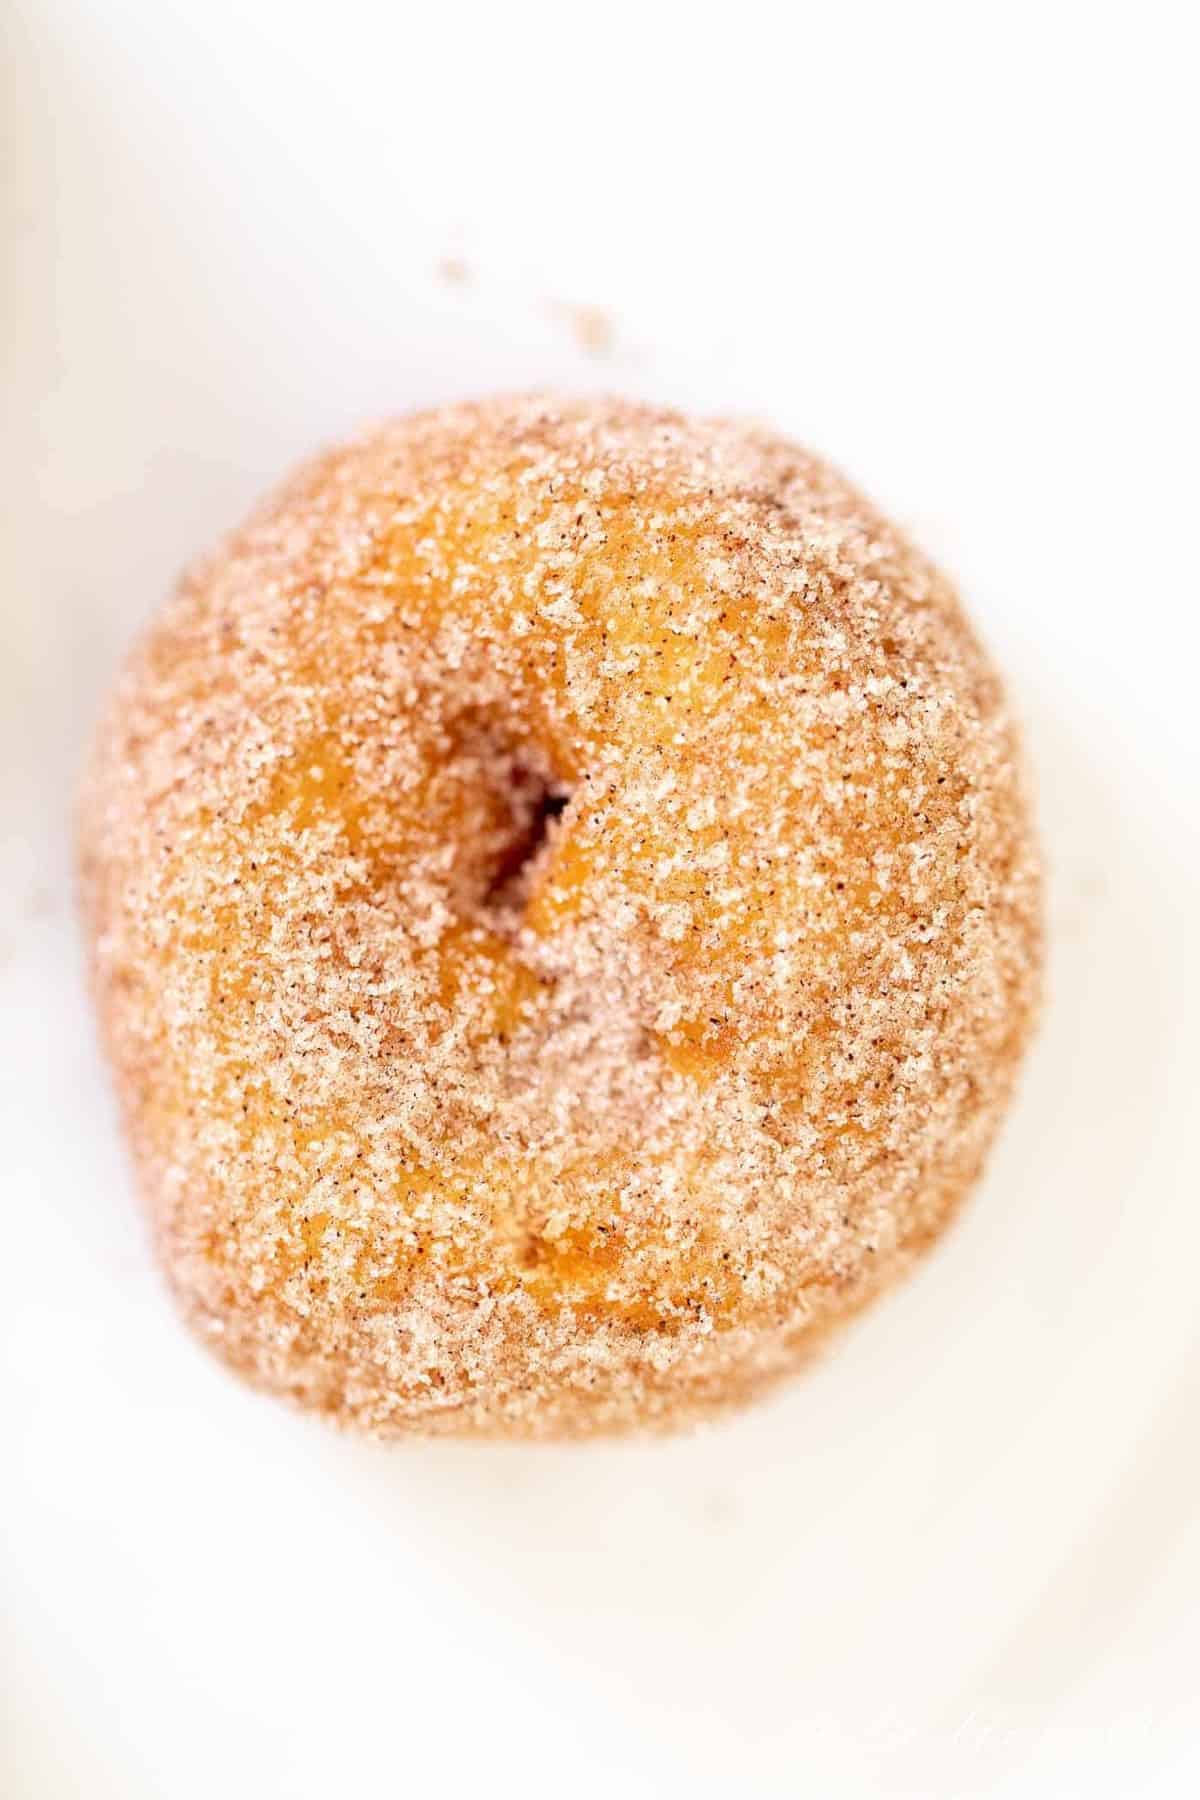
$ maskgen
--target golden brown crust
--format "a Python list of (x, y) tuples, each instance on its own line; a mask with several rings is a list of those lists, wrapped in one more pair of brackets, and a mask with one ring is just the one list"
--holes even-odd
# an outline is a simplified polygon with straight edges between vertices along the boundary
[(936, 1235), (983, 1162), (1030, 1028), (1040, 962), (1038, 869), (1011, 724), (1000, 687), (943, 578), (826, 465), (765, 432), (621, 403), (533, 395), (392, 422), (312, 462), (186, 580), (130, 661), (98, 737), (81, 813), (84, 895), (103, 1027), (161, 1256), (187, 1317), (232, 1364), (259, 1383), (367, 1429), (551, 1434), (675, 1424), (748, 1394), (796, 1365), (826, 1328), (872, 1295)]

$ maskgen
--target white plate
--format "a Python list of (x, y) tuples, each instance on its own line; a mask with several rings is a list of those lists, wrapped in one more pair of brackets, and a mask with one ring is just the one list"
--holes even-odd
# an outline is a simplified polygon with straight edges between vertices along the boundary
[[(828, 8), (785, 25), (752, 7), (732, 8), (715, 33), (650, 10), (371, 16), (359, 9), (109, 4), (27, 3), (15, 36), (13, 225), (20, 257), (9, 390), (12, 571), (3, 594), (3, 917), (0, 921), (0, 1128), (6, 1292), (0, 1323), (6, 1450), (2, 1654), (11, 1708), (2, 1791), (25, 1800), (336, 1794), (1182, 1794), (1195, 1786), (1200, 1213), (1193, 1146), (1197, 1078), (1194, 436), (1187, 57), (1147, 10), (1135, 36), (1061, 12)], [(233, 1386), (177, 1329), (145, 1251), (80, 988), (69, 862), (68, 796), (90, 716), (120, 649), (182, 563), (294, 457), (362, 416), (497, 387), (563, 381), (764, 414), (840, 460), (956, 572), (1027, 716), (1052, 870), (1051, 1005), (1017, 1108), (985, 1184), (949, 1242), (806, 1381), (747, 1417), (669, 1445), (540, 1450), (354, 1446)], [(597, 356), (555, 301), (605, 308), (613, 341)]]

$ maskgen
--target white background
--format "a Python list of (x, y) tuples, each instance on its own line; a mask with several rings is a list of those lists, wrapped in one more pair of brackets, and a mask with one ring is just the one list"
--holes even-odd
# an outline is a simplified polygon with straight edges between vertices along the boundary
[[(1179, 7), (730, 7), (705, 26), (700, 7), (429, 8), (23, 0), (8, 33), (3, 229), (17, 277), (3, 302), (6, 568), (0, 599), (0, 1115), (4, 1738), (0, 1793), (24, 1800), (350, 1795), (1185, 1795), (1200, 1779), (1197, 1208), (1196, 492), (1195, 73)], [(1050, 1008), (1021, 1098), (985, 1186), (946, 1246), (805, 1382), (758, 1411), (687, 1441), (592, 1448), (377, 1447), (341, 1441), (232, 1385), (177, 1329), (146, 1254), (81, 993), (70, 878), (69, 796), (90, 719), (119, 652), (182, 564), (296, 456), (366, 415), (533, 382), (601, 386), (767, 417), (840, 461), (956, 572), (1026, 715), (1052, 871)], [(554, 302), (605, 308), (613, 346), (589, 357)], [(468, 265), (466, 285), (438, 277), (447, 256)]]

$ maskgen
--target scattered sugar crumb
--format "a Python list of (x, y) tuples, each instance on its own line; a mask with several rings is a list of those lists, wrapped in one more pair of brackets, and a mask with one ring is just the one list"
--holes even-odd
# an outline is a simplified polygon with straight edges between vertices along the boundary
[(448, 255), (441, 258), (436, 265), (436, 274), (444, 284), (456, 286), (469, 286), (473, 280), (471, 268), (464, 258), (456, 255)]
[(600, 307), (566, 302), (552, 302), (550, 311), (568, 325), (579, 348), (592, 357), (601, 358), (611, 354), (616, 342), (616, 323), (611, 313)]

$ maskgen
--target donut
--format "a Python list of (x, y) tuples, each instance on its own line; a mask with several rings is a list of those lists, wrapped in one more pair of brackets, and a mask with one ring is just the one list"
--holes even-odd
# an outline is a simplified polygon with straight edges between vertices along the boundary
[(221, 1358), (256, 1385), (367, 1433), (562, 1436), (684, 1425), (756, 1394), (806, 1361), (830, 1332), (914, 1263), (979, 1176), (1036, 1015), (1040, 960), (1040, 864), (1017, 739), (1001, 685), (945, 578), (831, 467), (768, 430), (609, 399), (532, 395), (455, 406), (389, 422), (309, 462), (188, 575), (133, 652), (104, 714), (83, 783), (80, 835), (83, 907), (97, 1010), (156, 1251), (184, 1317)]

